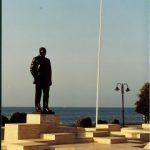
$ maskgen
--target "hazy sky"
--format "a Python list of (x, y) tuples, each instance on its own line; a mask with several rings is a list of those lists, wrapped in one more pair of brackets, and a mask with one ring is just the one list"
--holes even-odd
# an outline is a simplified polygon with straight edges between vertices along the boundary
[[(2, 3), (2, 106), (34, 106), (34, 86), (32, 83), (33, 79), (29, 69), (33, 57), (38, 55), (38, 49), (42, 46), (46, 47), (47, 51), (47, 57), (51, 59), (53, 74), (53, 84), (50, 91), (50, 102), (49, 106), (89, 106), (94, 107), (96, 99), (96, 84), (97, 62), (98, 35), (99, 25), (99, 0), (3, 0)], [(121, 93), (114, 91), (117, 82), (128, 83), (131, 90), (131, 92), (125, 94), (125, 107), (133, 107), (138, 97), (139, 90), (144, 83), (148, 81), (148, 6), (149, 0), (103, 0), (102, 46), (100, 60), (100, 99), (99, 97), (100, 107), (121, 107)]]

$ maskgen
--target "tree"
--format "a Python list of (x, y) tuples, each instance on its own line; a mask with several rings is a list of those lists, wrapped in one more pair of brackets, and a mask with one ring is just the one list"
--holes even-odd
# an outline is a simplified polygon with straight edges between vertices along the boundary
[(120, 124), (119, 120), (117, 119), (115, 119), (110, 123), (115, 124)]
[(98, 120), (98, 124), (107, 124), (109, 123), (105, 120)]
[(140, 90), (140, 94), (138, 94), (139, 100), (135, 103), (136, 107), (135, 110), (136, 112), (141, 114), (144, 115), (145, 121), (145, 123), (149, 123), (149, 95), (150, 87), (150, 83), (145, 83), (141, 89)]
[(80, 119), (77, 121), (77, 126), (86, 128), (87, 127), (92, 127), (92, 119), (89, 117), (85, 117)]
[(9, 119), (5, 116), (1, 115), (1, 126), (5, 126), (6, 123), (9, 123)]
[(13, 113), (10, 119), (10, 123), (26, 123), (26, 113), (22, 113), (16, 112), (14, 113)]

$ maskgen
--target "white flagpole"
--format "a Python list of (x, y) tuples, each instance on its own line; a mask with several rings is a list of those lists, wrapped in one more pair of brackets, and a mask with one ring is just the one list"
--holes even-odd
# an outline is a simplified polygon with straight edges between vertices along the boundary
[(96, 127), (98, 123), (98, 115), (99, 101), (99, 78), (100, 74), (99, 76), (100, 72), (100, 68), (99, 70), (100, 66), (100, 56), (101, 44), (101, 40), (102, 30), (101, 32), (102, 28), (102, 0), (100, 0), (100, 12), (99, 16), (100, 14), (99, 27), (99, 43), (98, 48), (97, 63), (98, 63), (97, 66), (97, 85), (96, 100)]

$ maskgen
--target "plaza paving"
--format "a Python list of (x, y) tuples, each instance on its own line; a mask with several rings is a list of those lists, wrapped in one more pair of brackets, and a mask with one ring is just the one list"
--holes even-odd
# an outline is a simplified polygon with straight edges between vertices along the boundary
[(61, 145), (53, 146), (53, 149), (51, 146), (50, 150), (136, 150), (140, 149), (139, 150), (144, 148), (145, 145), (146, 144), (139, 141), (136, 141), (132, 140), (130, 141), (126, 142), (128, 143), (113, 144), (109, 145), (111, 144), (105, 144), (93, 143), (79, 144), (75, 144)]

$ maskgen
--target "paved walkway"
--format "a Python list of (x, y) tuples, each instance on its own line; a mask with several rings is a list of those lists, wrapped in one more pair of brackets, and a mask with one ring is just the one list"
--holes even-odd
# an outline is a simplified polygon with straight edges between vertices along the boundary
[(128, 140), (128, 143), (113, 144), (109, 145), (111, 144), (106, 144), (92, 143), (76, 144), (58, 145), (54, 146), (55, 148), (55, 150), (139, 150), (137, 149), (142, 150), (146, 143), (141, 143), (137, 141), (133, 141), (133, 140), (129, 142)]

